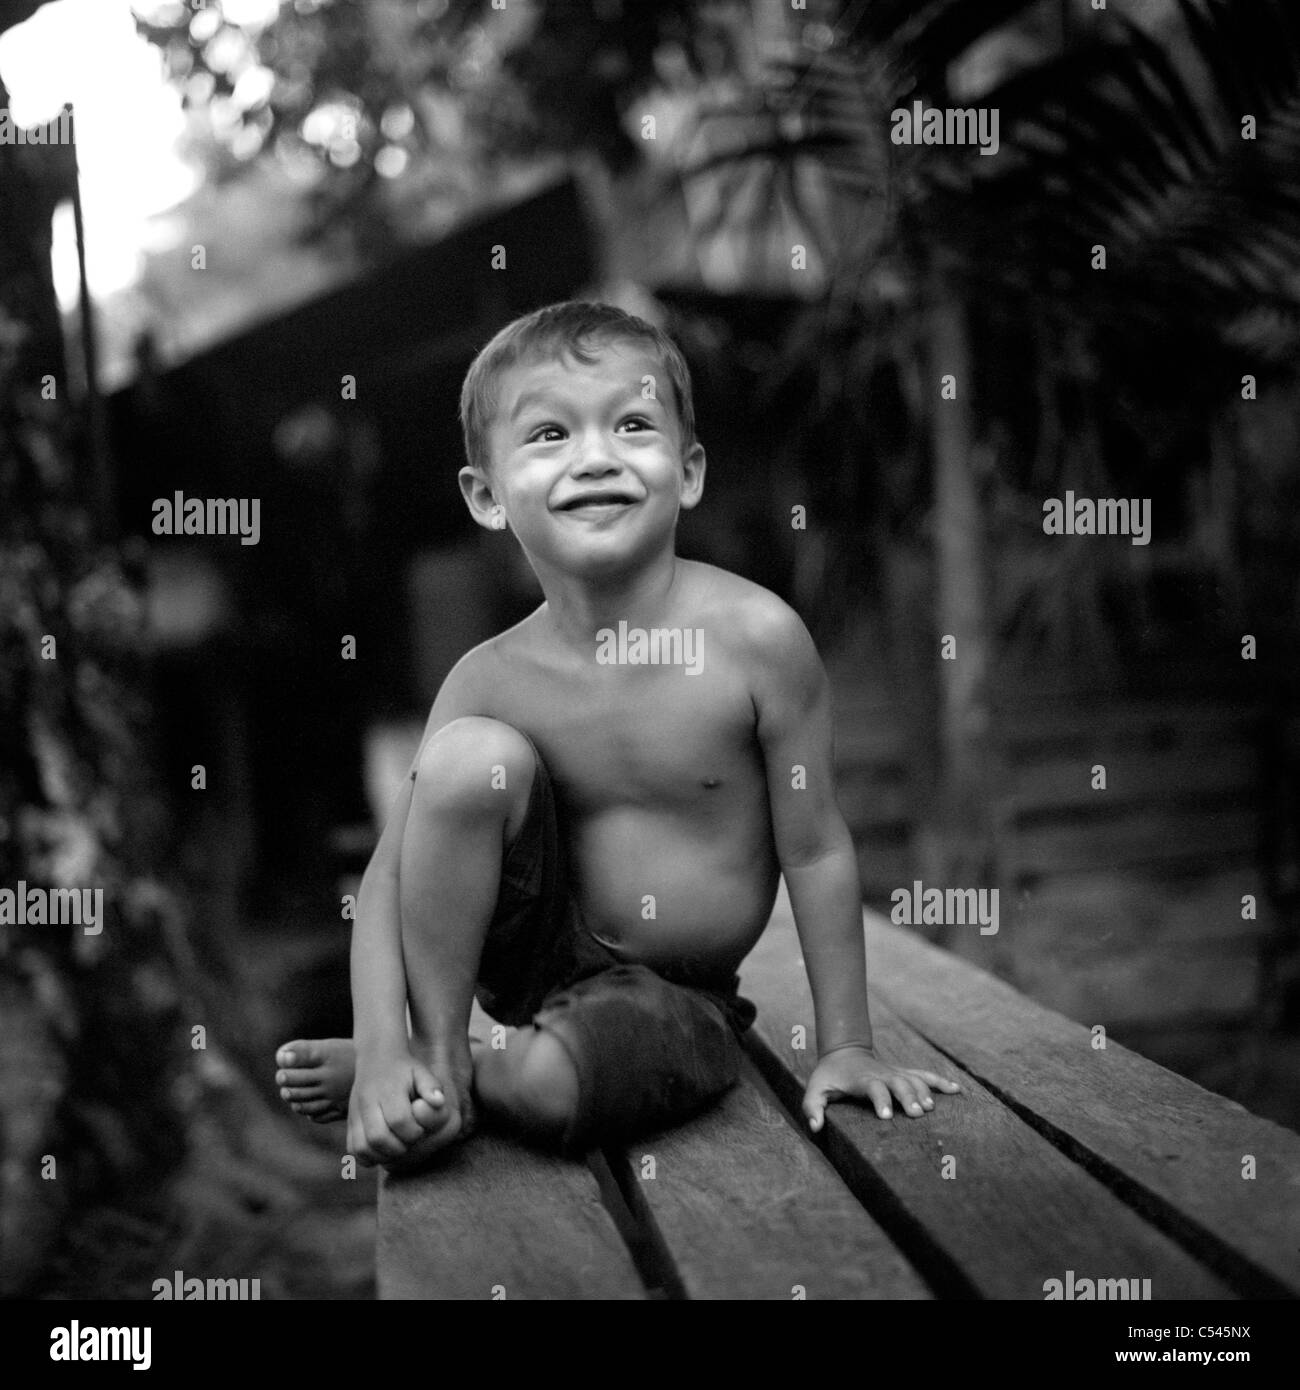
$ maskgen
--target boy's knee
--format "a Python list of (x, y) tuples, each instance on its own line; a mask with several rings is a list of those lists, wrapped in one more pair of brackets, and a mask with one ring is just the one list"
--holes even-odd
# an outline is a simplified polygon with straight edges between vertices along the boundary
[(579, 1097), (579, 1082), (576, 1068), (567, 1050), (552, 1033), (535, 1028), (530, 1032), (522, 1029), (516, 1036), (525, 1048), (514, 1071), (512, 1105), (518, 1118), (530, 1128), (556, 1135), (566, 1128), (576, 1111)]
[(451, 810), (459, 815), (501, 812), (526, 803), (536, 764), (532, 748), (526, 737), (511, 725), (484, 716), (466, 716), (450, 722), (429, 738), (421, 752), (416, 771), (413, 805), (433, 810)]

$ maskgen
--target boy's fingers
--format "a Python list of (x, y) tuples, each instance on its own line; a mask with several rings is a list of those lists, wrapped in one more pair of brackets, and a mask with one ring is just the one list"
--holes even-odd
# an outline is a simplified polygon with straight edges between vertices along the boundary
[(831, 1088), (824, 1085), (805, 1093), (802, 1103), (802, 1109), (805, 1116), (808, 1120), (810, 1129), (814, 1132), (818, 1132), (824, 1124), (824, 1114), (826, 1105), (831, 1093)]
[(388, 1122), (388, 1126), (391, 1133), (400, 1144), (402, 1152), (422, 1136), (426, 1132), (409, 1108), (407, 1114)]
[(359, 1155), (359, 1149), (364, 1146), (364, 1133), (360, 1120), (359, 1110), (352, 1097), (350, 1098), (347, 1117), (346, 1138), (346, 1151)]
[(359, 1162), (366, 1166), (374, 1166), (375, 1159), (366, 1142), (359, 1124), (349, 1117), (345, 1151), (355, 1156)]
[(893, 1108), (892, 1099), (888, 1087), (881, 1081), (874, 1080), (867, 1083), (866, 1095), (875, 1109), (877, 1114), (881, 1118), (891, 1118)]
[(821, 1128), (824, 1111), (824, 1101), (805, 1095), (802, 1105), (802, 1109), (811, 1129), (815, 1132)]
[(918, 1115), (922, 1113), (922, 1108), (919, 1098), (911, 1081), (903, 1077), (893, 1077), (891, 1081), (891, 1087), (898, 1100), (900, 1108), (909, 1115)]
[(439, 1107), (445, 1103), (445, 1095), (442, 1087), (435, 1075), (424, 1065), (417, 1063), (413, 1068), (414, 1097), (418, 1096), (432, 1106)]
[(372, 1154), (374, 1162), (381, 1162), (385, 1159), (396, 1159), (406, 1152), (406, 1146), (399, 1141), (390, 1134), (368, 1133), (367, 1138), (368, 1151)]
[(435, 1133), (447, 1123), (448, 1117), (444, 1106), (435, 1107), (430, 1105), (421, 1097), (417, 1097), (411, 1102), (412, 1114), (424, 1133)]
[(424, 1131), (412, 1113), (410, 1100), (404, 1097), (400, 1102), (390, 1101), (386, 1108), (380, 1107), (386, 1129), (399, 1144), (398, 1153), (404, 1152), (406, 1147), (421, 1137)]
[(958, 1092), (961, 1088), (957, 1083), (932, 1072), (926, 1071), (919, 1071), (915, 1073), (931, 1086), (949, 1092)]
[(405, 1152), (406, 1146), (393, 1135), (379, 1106), (372, 1103), (363, 1118), (362, 1125), (365, 1141), (370, 1151), (378, 1158), (396, 1158)]

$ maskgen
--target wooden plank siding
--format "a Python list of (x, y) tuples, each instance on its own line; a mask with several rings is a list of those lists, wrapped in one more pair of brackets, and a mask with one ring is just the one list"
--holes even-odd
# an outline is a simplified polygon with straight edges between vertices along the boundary
[[(1153, 700), (1114, 697), (1089, 701), (1024, 694), (996, 702), (994, 732), (996, 780), (990, 791), (996, 867), (993, 884), (1001, 891), (997, 967), (1020, 988), (1076, 1019), (1101, 1019), (1114, 1027), (1173, 1028), (1249, 1024), (1262, 998), (1262, 953), (1277, 926), (1259, 866), (1262, 840), (1261, 711), (1247, 702), (1197, 695), (1194, 685), (1186, 698)], [(916, 718), (870, 683), (856, 684), (841, 668), (833, 684), (839, 800), (857, 847), (864, 898), (887, 912), (891, 893), (921, 876), (917, 843), (926, 819), (925, 788), (933, 782), (932, 754), (920, 741)], [(1095, 766), (1105, 767), (1105, 789), (1093, 787)], [(1243, 898), (1250, 895), (1253, 915), (1243, 916)]]

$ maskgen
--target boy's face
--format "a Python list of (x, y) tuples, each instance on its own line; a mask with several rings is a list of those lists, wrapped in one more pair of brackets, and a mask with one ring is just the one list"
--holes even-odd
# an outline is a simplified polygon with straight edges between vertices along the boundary
[[(499, 506), (533, 564), (571, 574), (595, 577), (638, 565), (671, 545), (679, 509), (694, 507), (702, 492), (705, 452), (697, 443), (683, 453), (680, 428), (673, 404), (671, 383), (658, 359), (635, 342), (600, 343), (590, 367), (570, 357), (521, 362), (504, 374), (499, 386), (498, 410), (488, 432), (491, 469), (462, 469), (461, 488), (479, 524), (490, 526), (493, 506)], [(654, 379), (654, 397), (649, 399), (644, 378)]]

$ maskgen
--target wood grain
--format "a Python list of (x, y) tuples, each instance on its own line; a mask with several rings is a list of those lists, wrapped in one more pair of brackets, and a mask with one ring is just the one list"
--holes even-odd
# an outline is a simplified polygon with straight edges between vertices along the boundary
[(493, 1299), (501, 1288), (506, 1299), (638, 1299), (645, 1291), (619, 1234), (601, 1202), (597, 1182), (585, 1164), (552, 1158), (501, 1136), (479, 1134), (453, 1150), (434, 1169), (398, 1178), (385, 1173), (380, 1186), (378, 1240), (378, 1294), (381, 1299)]
[(633, 1184), (665, 1242), (687, 1296), (694, 1299), (922, 1299), (932, 1296), (892, 1241), (864, 1211), (818, 1151), (793, 1128), (748, 1060), (745, 1077), (717, 1106), (684, 1126), (651, 1137), (626, 1149)]
[[(1098, 744), (1081, 754), (1016, 766), (1008, 773), (1005, 794), (998, 798), (998, 813), (1004, 818), (1072, 808), (1083, 808), (1096, 813), (1099, 807), (1133, 804), (1171, 805), (1184, 803), (1203, 804), (1212, 799), (1252, 795), (1259, 780), (1258, 758), (1254, 748), (1243, 741), (1234, 746), (1183, 748), (1158, 752)], [(1101, 791), (1092, 787), (1092, 768), (1099, 763), (1106, 769), (1106, 787)]]
[[(1154, 1222), (1192, 1248), (1247, 1295), (1293, 1297), (1300, 1292), (1300, 1137), (1109, 1041), (1104, 1051), (1093, 1048), (1089, 1030), (1037, 1005), (997, 979), (870, 912), (866, 914), (869, 976), (877, 993), (901, 1017)], [(784, 903), (785, 924), (773, 922), (778, 935), (792, 931)], [(1254, 1158), (1256, 1177), (1243, 1178), (1247, 1158)]]
[[(1058, 1150), (969, 1075), (961, 1073), (873, 995), (871, 1017), (882, 1054), (960, 1081), (964, 1094), (938, 1097), (928, 1117), (882, 1120), (868, 1107), (845, 1101), (828, 1107), (827, 1152), (852, 1186), (887, 1219), (893, 1232), (946, 1295), (1042, 1300), (1045, 1282), (1074, 1270), (1076, 1278), (1151, 1278), (1153, 1299), (1219, 1299), (1233, 1296), (1230, 1287), (1127, 1207), (1111, 1191)], [(788, 1079), (788, 1101), (795, 1104), (816, 1062), (812, 1006), (791, 917), (781, 907), (763, 939), (742, 967), (742, 991), (759, 1005), (758, 1034)], [(793, 1029), (801, 1024), (807, 1031), (806, 1048), (792, 1047)], [(901, 980), (877, 965), (876, 974), (896, 986)]]
[(1155, 864), (1213, 865), (1226, 858), (1240, 861), (1255, 853), (1257, 842), (1257, 815), (1249, 807), (1214, 810), (1185, 809), (1165, 811), (1150, 807), (1138, 809), (1120, 807), (1097, 816), (1041, 825), (1021, 824), (1005, 837), (1005, 873), (1010, 877), (1071, 873), (1103, 866), (1116, 869)]

